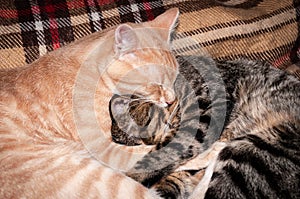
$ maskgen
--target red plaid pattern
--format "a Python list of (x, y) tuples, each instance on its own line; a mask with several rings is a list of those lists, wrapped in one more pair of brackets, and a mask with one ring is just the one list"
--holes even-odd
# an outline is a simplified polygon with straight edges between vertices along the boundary
[(0, 29), (0, 49), (23, 49), (25, 60), (16, 60), (17, 63), (30, 63), (42, 55), (50, 51), (54, 50), (82, 37), (96, 31), (100, 31), (111, 26), (125, 22), (140, 22), (150, 20), (165, 11), (163, 4), (159, 1), (145, 1), (137, 2), (133, 1), (91, 0), (30, 0), (26, 1), (22, 0), (15, 0), (14, 2), (10, 2), (9, 7), (0, 6), (0, 22), (3, 29)]
[[(101, 0), (0, 0), (0, 55), (1, 59), (0, 68), (10, 68), (30, 63), (42, 55), (65, 45), (84, 36), (124, 22), (133, 22), (137, 23), (153, 19), (170, 7), (179, 7), (181, 14), (179, 32), (175, 38), (180, 44), (173, 49), (177, 54), (195, 54), (201, 49), (211, 54), (216, 59), (233, 59), (239, 57), (246, 57), (252, 59), (262, 59), (272, 62), (276, 67), (284, 68), (292, 62), (298, 62), (299, 36), (299, 0), (284, 0), (280, 1), (272, 0), (244, 1), (240, 4), (232, 7), (225, 6), (215, 1), (191, 0)], [(185, 42), (185, 40), (193, 41), (193, 43)], [(222, 2), (236, 2), (230, 0)]]

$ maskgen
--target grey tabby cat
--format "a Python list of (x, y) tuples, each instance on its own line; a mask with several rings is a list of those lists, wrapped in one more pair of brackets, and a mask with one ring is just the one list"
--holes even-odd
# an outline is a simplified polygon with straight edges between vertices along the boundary
[[(207, 72), (206, 76), (199, 78), (200, 74), (194, 77), (190, 74), (197, 74), (197, 69), (191, 67), (191, 71), (183, 71), (181, 65), (180, 72), (175, 82), (174, 88), (177, 98), (177, 102), (168, 107), (161, 107), (147, 101), (136, 99), (136, 96), (115, 96), (111, 99), (110, 106), (110, 110), (112, 122), (112, 127), (111, 131), (113, 140), (118, 143), (128, 145), (135, 145), (140, 144), (155, 145), (155, 148), (139, 162), (136, 165), (127, 175), (135, 179), (148, 187), (153, 186), (160, 192), (161, 196), (168, 198), (188, 197), (197, 183), (197, 177), (193, 178), (194, 171), (172, 172), (178, 167), (210, 147), (220, 136), (225, 118), (224, 111), (226, 112), (226, 94), (223, 81), (219, 73), (213, 73)], [(213, 87), (207, 85), (207, 78), (213, 83)], [(210, 60), (206, 60), (209, 61), (206, 65), (211, 65)]]
[[(194, 188), (192, 177), (193, 172), (187, 171), (177, 180), (169, 181), (176, 172), (176, 168), (209, 148), (216, 140), (223, 141), (226, 145), (219, 151), (216, 161), (211, 161), (212, 169), (206, 188), (197, 186), (198, 192), (207, 198), (300, 198), (300, 91), (300, 83), (298, 79), (265, 63), (247, 60), (223, 61), (215, 62), (211, 59), (199, 56), (178, 56), (180, 74), (175, 83), (175, 89), (180, 108), (175, 109), (176, 114), (168, 114), (167, 108), (138, 109), (139, 106), (145, 106), (145, 102), (133, 107), (138, 112), (123, 108), (123, 116), (132, 118), (128, 124), (132, 126), (139, 124), (142, 128), (131, 128), (124, 131), (124, 126), (116, 130), (112, 135), (123, 132), (124, 137), (128, 136), (140, 141), (136, 144), (144, 143), (142, 133), (148, 132), (155, 137), (156, 133), (161, 134), (162, 124), (166, 124), (169, 128), (163, 128), (167, 135), (167, 139), (160, 135), (161, 140), (154, 143), (158, 146), (142, 160), (127, 174), (147, 186), (156, 186), (163, 197), (168, 198), (185, 198), (189, 196)], [(115, 107), (113, 102), (111, 107), (113, 126), (118, 126), (119, 112), (115, 112)], [(135, 118), (145, 119), (145, 123), (137, 123)], [(117, 96), (112, 102), (121, 100), (125, 96)], [(193, 89), (195, 95), (191, 95), (189, 86)], [(161, 167), (162, 162), (166, 162), (166, 167)], [(126, 102), (132, 108), (130, 100)], [(165, 114), (158, 114), (158, 109)], [(154, 122), (160, 124), (155, 127)], [(210, 166), (205, 171), (208, 173)], [(154, 169), (156, 165), (159, 169)]]

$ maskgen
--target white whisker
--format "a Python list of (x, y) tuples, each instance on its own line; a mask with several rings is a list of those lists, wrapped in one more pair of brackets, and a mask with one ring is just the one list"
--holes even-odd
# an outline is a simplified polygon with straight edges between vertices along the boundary
[(179, 109), (179, 103), (177, 100), (176, 105), (172, 112), (171, 113), (166, 125), (165, 124), (164, 132), (168, 131), (169, 129), (170, 131), (169, 127), (169, 125), (170, 127), (172, 123), (171, 122), (175, 116), (177, 112)]

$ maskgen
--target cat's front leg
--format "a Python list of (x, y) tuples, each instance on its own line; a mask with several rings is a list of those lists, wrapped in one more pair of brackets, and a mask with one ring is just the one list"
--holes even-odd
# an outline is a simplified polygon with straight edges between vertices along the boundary
[(193, 191), (199, 181), (190, 173), (186, 171), (177, 171), (179, 172), (174, 172), (167, 176), (161, 179), (158, 183), (153, 186), (153, 188), (161, 197), (165, 198), (169, 198), (184, 199), (188, 198)]
[(188, 162), (181, 166), (176, 169), (175, 171), (195, 170), (199, 170), (207, 168), (209, 165), (215, 158), (219, 153), (226, 145), (226, 143), (217, 141), (208, 149), (204, 152), (198, 155), (194, 158), (188, 161)]
[[(183, 199), (192, 197), (193, 198), (203, 198), (210, 182), (214, 169), (217, 158), (220, 152), (223, 148), (227, 146), (226, 142), (221, 142), (217, 141), (209, 149), (190, 160), (185, 164), (176, 169), (174, 172), (164, 177), (157, 183), (153, 187), (158, 193), (161, 197), (166, 198), (176, 198)], [(197, 171), (196, 173), (189, 171)]]
[(182, 164), (183, 164), (188, 160), (194, 157), (201, 151), (202, 151), (202, 147), (200, 143), (196, 141), (196, 136), (198, 132), (199, 122), (199, 117), (200, 113), (197, 99), (192, 95), (193, 91), (188, 84), (185, 84), (183, 80), (178, 79), (175, 84), (175, 91), (177, 92), (177, 96), (180, 103), (181, 116), (180, 126), (173, 139), (165, 145), (165, 144), (148, 154), (144, 156), (142, 160), (138, 161), (134, 167), (128, 172), (126, 174), (141, 183), (148, 187), (150, 187), (164, 177), (171, 173)]

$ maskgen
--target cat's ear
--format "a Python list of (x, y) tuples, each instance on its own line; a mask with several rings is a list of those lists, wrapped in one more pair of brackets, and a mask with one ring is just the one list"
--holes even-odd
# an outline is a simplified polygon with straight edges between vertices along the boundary
[(171, 8), (162, 14), (158, 16), (152, 21), (150, 22), (152, 27), (156, 27), (158, 28), (167, 30), (167, 32), (164, 39), (165, 39), (170, 43), (174, 32), (178, 24), (179, 16), (179, 9), (177, 8)]
[(115, 53), (121, 54), (135, 49), (136, 48), (138, 44), (138, 40), (137, 36), (132, 27), (126, 24), (122, 24), (118, 26), (115, 32), (115, 43), (114, 47)]

